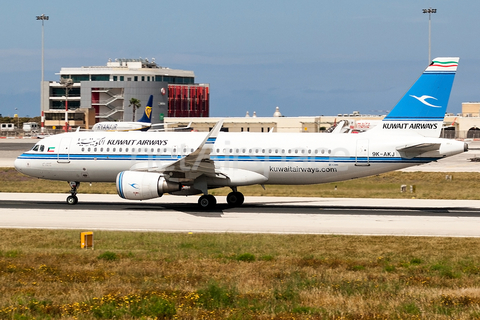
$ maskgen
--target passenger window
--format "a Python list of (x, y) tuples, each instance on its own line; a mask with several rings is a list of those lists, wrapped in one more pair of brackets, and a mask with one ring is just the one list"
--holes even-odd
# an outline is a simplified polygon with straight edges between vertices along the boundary
[(100, 152), (103, 152), (103, 148), (100, 148)]
[(94, 152), (98, 151), (97, 150), (96, 146), (94, 149)]
[(119, 148), (119, 152), (122, 152), (122, 148)]
[(128, 152), (129, 148), (127, 148), (126, 147), (125, 152)]
[(110, 150), (111, 149), (107, 148), (106, 151), (109, 152)]
[(91, 150), (91, 148), (88, 148), (87, 151), (90, 152)]
[(83, 147), (82, 147), (81, 150), (83, 153), (85, 148)]
[(328, 154), (331, 154), (331, 150), (328, 150)]
[(151, 148), (151, 152), (153, 153), (154, 152), (154, 148)]
[(116, 148), (113, 148), (112, 151), (115, 152), (116, 150)]

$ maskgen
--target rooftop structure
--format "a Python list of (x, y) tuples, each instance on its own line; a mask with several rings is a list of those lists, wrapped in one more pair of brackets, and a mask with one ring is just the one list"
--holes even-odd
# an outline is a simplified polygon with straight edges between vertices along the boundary
[[(106, 121), (131, 121), (133, 117), (133, 109), (129, 107), (129, 101), (133, 98), (140, 100), (142, 106), (135, 112), (142, 113), (150, 95), (154, 96), (152, 110), (152, 123), (162, 122), (164, 116), (209, 117), (209, 84), (195, 84), (195, 76), (193, 71), (171, 69), (157, 65), (154, 59), (116, 59), (108, 61), (106, 66), (63, 67), (58, 74), (61, 81), (46, 81), (42, 82), (43, 104), (44, 108), (41, 113), (45, 115), (45, 126), (50, 127), (63, 125), (60, 119), (65, 114), (66, 104), (70, 113), (75, 113), (76, 122), (69, 124), (75, 126), (91, 127), (95, 122)], [(88, 115), (89, 120), (79, 120), (79, 114), (94, 114), (94, 120)], [(94, 109), (87, 113), (86, 109)]]

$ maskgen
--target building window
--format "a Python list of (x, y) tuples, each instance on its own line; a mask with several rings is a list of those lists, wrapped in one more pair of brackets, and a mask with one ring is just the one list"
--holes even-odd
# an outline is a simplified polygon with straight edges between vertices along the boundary
[(110, 80), (110, 76), (108, 75), (91, 75), (91, 81), (108, 81)]
[(141, 79), (141, 81), (145, 81), (145, 76), (142, 76)]
[(124, 81), (124, 76), (120, 76), (120, 81)]
[(127, 77), (127, 81), (132, 81), (132, 78), (131, 77)]
[(134, 76), (134, 81), (138, 81), (138, 76)]
[(113, 76), (113, 81), (118, 81), (118, 76)]
[[(74, 83), (78, 83), (82, 81), (88, 81), (90, 80), (89, 75), (72, 75), (71, 78)], [(64, 76), (61, 77), (64, 78)]]

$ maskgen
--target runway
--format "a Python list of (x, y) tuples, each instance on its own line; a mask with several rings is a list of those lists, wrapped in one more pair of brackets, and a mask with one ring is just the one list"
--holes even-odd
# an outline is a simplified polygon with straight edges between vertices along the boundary
[[(18, 194), (0, 193), (0, 228), (44, 228), (94, 230), (121, 230), (175, 232), (231, 232), (256, 233), (323, 234), (377, 235), (480, 237), (480, 200), (365, 199), (313, 198), (247, 197), (244, 206), (237, 208), (230, 208), (226, 205), (224, 197), (216, 197), (219, 203), (216, 210), (210, 212), (199, 210), (196, 197), (181, 197), (167, 196), (157, 199), (140, 202), (123, 200), (116, 195), (93, 195), (79, 194), (80, 203), (75, 206), (70, 206), (65, 203), (66, 194)], [(428, 164), (405, 169), (403, 171), (480, 172), (480, 162), (472, 162), (467, 159), (480, 155), (479, 142), (473, 142), (469, 152)], [(16, 157), (33, 146), (39, 140), (33, 139), (7, 139), (0, 142), (0, 167), (12, 167)]]
[(79, 204), (72, 206), (65, 204), (65, 194), (16, 194), (0, 193), (0, 228), (40, 228), (94, 230), (152, 231), (171, 232), (223, 232), (251, 233), (308, 234), (378, 235), (480, 237), (480, 200), (419, 200), (308, 198), (246, 197), (245, 205), (238, 208), (230, 208), (218, 197), (220, 203), (215, 211), (202, 211), (196, 206), (197, 197), (182, 197), (166, 196), (158, 199), (138, 202), (124, 200), (115, 195), (89, 195), (81, 194)]

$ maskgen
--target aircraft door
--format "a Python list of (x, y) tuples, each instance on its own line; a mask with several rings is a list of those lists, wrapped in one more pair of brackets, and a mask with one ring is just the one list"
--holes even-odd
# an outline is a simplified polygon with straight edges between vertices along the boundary
[(58, 151), (58, 155), (57, 162), (60, 163), (68, 163), (71, 161), (69, 160), (70, 148), (71, 139), (70, 137), (66, 137), (61, 139)]
[(367, 139), (358, 139), (356, 145), (356, 152), (355, 165), (358, 166), (368, 166), (370, 165), (369, 160), (369, 140)]

